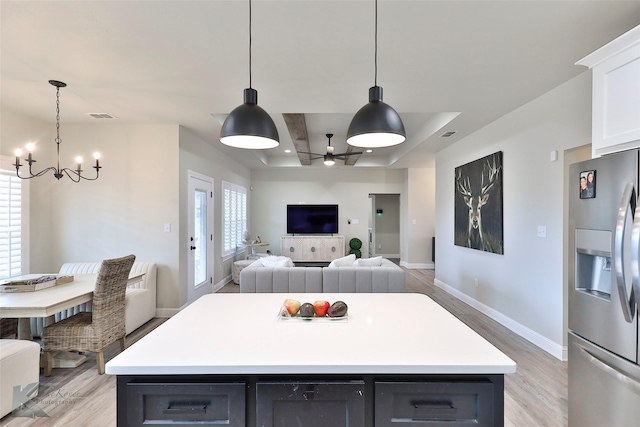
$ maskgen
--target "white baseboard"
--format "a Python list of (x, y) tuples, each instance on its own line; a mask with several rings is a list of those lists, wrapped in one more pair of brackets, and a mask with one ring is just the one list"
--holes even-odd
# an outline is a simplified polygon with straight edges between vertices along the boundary
[(163, 318), (169, 318), (181, 311), (182, 309), (186, 308), (188, 304), (184, 304), (184, 305), (178, 308), (156, 308), (156, 317)]
[(434, 263), (409, 263), (405, 261), (400, 261), (400, 266), (409, 269), (428, 269), (432, 270), (436, 268)]
[(564, 361), (568, 360), (568, 348), (551, 340), (535, 331), (519, 323), (498, 311), (478, 301), (466, 294), (435, 278), (434, 284), (453, 296), (491, 318), (520, 336), (558, 359)]
[(375, 253), (376, 254), (372, 254), (371, 257), (376, 257), (381, 256), (381, 257), (389, 259), (390, 258), (394, 259), (400, 258), (400, 254), (392, 253), (391, 254)]
[(231, 281), (231, 275), (229, 275), (227, 276), (217, 283), (213, 285), (212, 289), (212, 293), (215, 293), (228, 283)]
[[(181, 311), (183, 309), (189, 305), (185, 304), (179, 308), (162, 308), (164, 309), (156, 308), (156, 317), (165, 318), (169, 318)], [(226, 276), (225, 278), (212, 286), (212, 293), (215, 293), (223, 287), (227, 283), (231, 280), (231, 275)]]

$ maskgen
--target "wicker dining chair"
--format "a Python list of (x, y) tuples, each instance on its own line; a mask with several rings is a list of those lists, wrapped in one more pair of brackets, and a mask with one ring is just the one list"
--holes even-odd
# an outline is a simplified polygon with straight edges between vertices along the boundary
[(5, 338), (7, 337), (16, 338), (18, 334), (18, 318), (0, 318), (0, 338)]
[(105, 366), (103, 350), (110, 344), (119, 340), (122, 352), (125, 348), (125, 296), (128, 277), (135, 259), (134, 254), (125, 257), (103, 261), (97, 278), (93, 296), (91, 312), (81, 312), (44, 328), (42, 336), (44, 355), (44, 376), (50, 376), (53, 368), (53, 352), (62, 351), (95, 352), (96, 360), (99, 375), (105, 374)]

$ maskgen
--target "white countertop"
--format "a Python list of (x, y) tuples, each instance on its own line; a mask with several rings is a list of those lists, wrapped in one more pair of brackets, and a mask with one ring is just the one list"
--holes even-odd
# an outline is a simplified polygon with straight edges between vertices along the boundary
[[(268, 374), (503, 374), (516, 372), (516, 363), (428, 297), (421, 294), (215, 294), (205, 295), (118, 355), (106, 364), (106, 373), (116, 375)], [(281, 321), (276, 317), (285, 298), (298, 299), (301, 303), (324, 299), (331, 303), (342, 299), (349, 307), (347, 321)]]

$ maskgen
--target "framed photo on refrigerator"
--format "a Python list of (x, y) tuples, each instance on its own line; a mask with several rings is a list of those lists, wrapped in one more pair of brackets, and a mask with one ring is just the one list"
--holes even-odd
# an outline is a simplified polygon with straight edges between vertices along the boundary
[(596, 197), (596, 170), (588, 170), (580, 173), (579, 181), (579, 194), (581, 199), (588, 199)]

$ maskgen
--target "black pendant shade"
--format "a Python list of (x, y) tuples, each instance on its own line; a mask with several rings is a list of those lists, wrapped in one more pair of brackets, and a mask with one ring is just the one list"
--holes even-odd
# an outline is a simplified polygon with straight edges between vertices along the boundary
[(383, 89), (379, 86), (374, 86), (369, 89), (369, 103), (362, 107), (355, 115), (350, 124), (347, 134), (347, 143), (353, 146), (368, 148), (377, 148), (391, 146), (399, 144), (405, 141), (406, 137), (405, 129), (402, 121), (398, 113), (390, 106), (383, 102)]
[(231, 111), (223, 123), (220, 134), (220, 140), (223, 144), (237, 148), (252, 149), (269, 149), (279, 146), (279, 135), (275, 124), (266, 111), (257, 105), (257, 91), (251, 87), (244, 90), (244, 103)]

